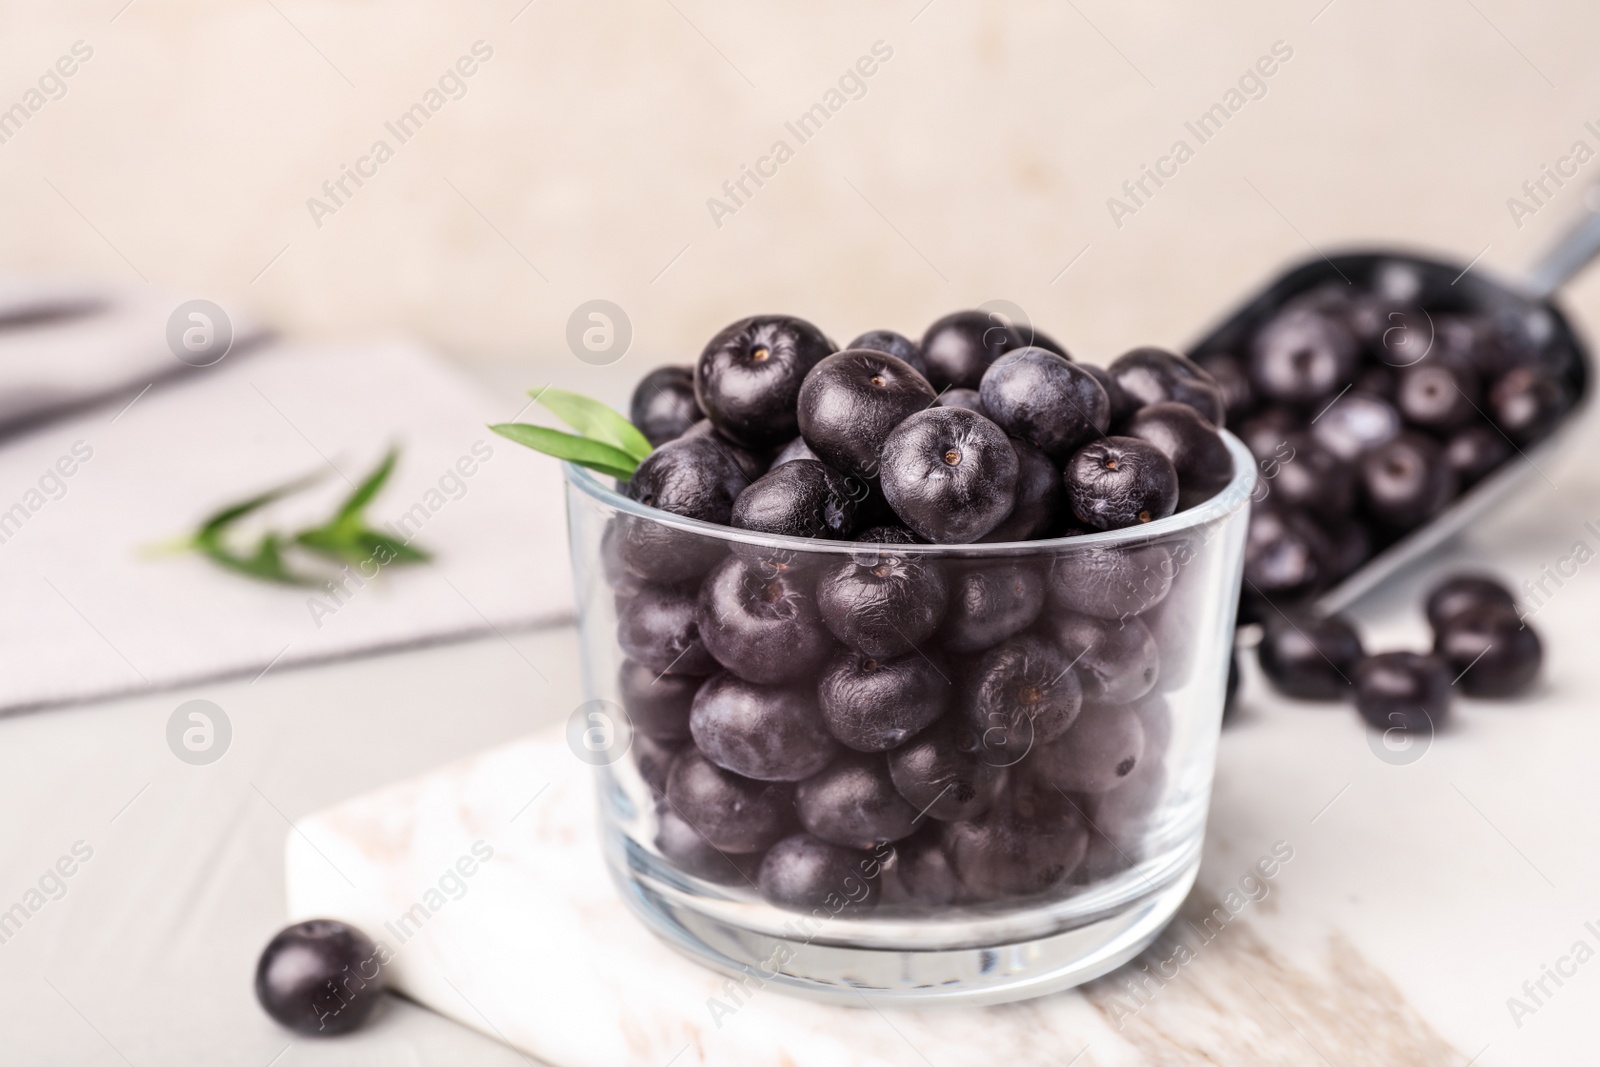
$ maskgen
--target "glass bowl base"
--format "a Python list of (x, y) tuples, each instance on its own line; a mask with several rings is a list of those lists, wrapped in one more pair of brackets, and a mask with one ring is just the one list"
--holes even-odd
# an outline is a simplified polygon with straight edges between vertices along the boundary
[(1170, 921), (1193, 885), (1199, 864), (1198, 856), (1125, 906), (1058, 932), (1004, 944), (922, 949), (845, 945), (808, 937), (802, 923), (796, 923), (789, 935), (758, 932), (706, 914), (681, 893), (618, 861), (617, 851), (608, 849), (610, 872), (629, 908), (661, 939), (696, 962), (726, 974), (749, 994), (768, 988), (820, 1001), (855, 1006), (927, 1007), (944, 1004), (989, 1005), (1035, 998), (1076, 986), (1111, 971), (1140, 953)]

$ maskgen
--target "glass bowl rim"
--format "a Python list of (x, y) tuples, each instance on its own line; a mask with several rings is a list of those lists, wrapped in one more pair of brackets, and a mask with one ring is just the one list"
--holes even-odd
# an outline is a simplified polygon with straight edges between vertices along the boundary
[[(1121, 546), (1158, 540), (1226, 518), (1250, 502), (1257, 480), (1257, 460), (1242, 441), (1225, 428), (1218, 428), (1234, 462), (1234, 475), (1226, 487), (1199, 505), (1152, 522), (1113, 530), (1026, 541), (881, 546), (922, 555), (943, 555), (966, 558), (978, 556), (1011, 556), (1055, 550)], [(566, 460), (561, 464), (567, 484), (616, 511), (667, 526), (731, 542), (767, 548), (816, 553), (850, 554), (875, 543), (759, 533), (678, 515), (640, 503), (604, 485), (595, 473)]]

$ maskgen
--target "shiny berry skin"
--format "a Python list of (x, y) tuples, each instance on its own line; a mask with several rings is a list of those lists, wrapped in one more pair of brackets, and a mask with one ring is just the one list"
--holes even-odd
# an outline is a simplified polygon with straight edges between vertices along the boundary
[(1344, 320), (1309, 306), (1289, 306), (1267, 322), (1252, 340), (1249, 355), (1249, 376), (1257, 391), (1266, 399), (1293, 404), (1310, 404), (1333, 395), (1352, 382), (1360, 355), (1360, 345)]
[(1018, 463), (1018, 476), (1012, 509), (1003, 521), (978, 540), (983, 543), (998, 543), (1028, 540), (1044, 537), (1060, 526), (1066, 513), (1065, 494), (1059, 469), (1042, 451), (1025, 441), (1010, 438)]
[(1020, 344), (1016, 347), (1036, 347), (1050, 352), (1070, 361), (1071, 357), (1067, 349), (1053, 338), (1029, 324), (1024, 324), (1016, 328), (1019, 335)]
[(1508, 372), (1494, 383), (1489, 393), (1489, 410), (1496, 424), (1515, 441), (1525, 444), (1546, 436), (1572, 402), (1567, 387), (1552, 374), (1536, 367), (1517, 367)]
[(1291, 409), (1283, 407), (1270, 407), (1244, 421), (1238, 429), (1238, 435), (1255, 458), (1264, 464), (1284, 458), (1284, 444), (1295, 434), (1301, 430), (1304, 418)]
[(1215, 427), (1190, 406), (1171, 402), (1162, 402), (1144, 406), (1133, 414), (1124, 427), (1124, 435), (1151, 443), (1170, 460), (1177, 475), (1179, 488), (1177, 510), (1186, 510), (1213, 497), (1231, 482), (1235, 471), (1232, 456)]
[(1380, 730), (1430, 733), (1444, 725), (1451, 711), (1451, 676), (1443, 659), (1437, 656), (1402, 651), (1372, 655), (1358, 662), (1352, 675), (1357, 710), (1370, 726)]
[(1446, 462), (1454, 469), (1463, 486), (1473, 484), (1494, 470), (1511, 457), (1512, 447), (1502, 432), (1486, 422), (1478, 422), (1456, 431), (1447, 441), (1445, 447)]
[[(749, 482), (735, 461), (713, 441), (700, 437), (682, 438), (658, 447), (640, 463), (627, 487), (627, 495), (642, 504), (685, 517), (725, 526), (730, 522), (734, 500)], [(698, 534), (668, 527), (639, 516), (623, 516), (618, 523), (617, 554), (625, 566), (638, 575), (659, 582), (682, 581), (700, 576), (725, 552), (725, 548)]]
[(618, 643), (628, 656), (646, 669), (695, 676), (703, 676), (715, 672), (717, 664), (699, 637), (695, 590), (691, 587), (646, 585), (618, 606)]
[(944, 614), (948, 599), (948, 585), (940, 564), (893, 546), (880, 549), (864, 547), (819, 576), (816, 595), (825, 625), (841, 642), (859, 653), (882, 660), (910, 652), (931, 638)]
[(1140, 347), (1129, 351), (1112, 362), (1107, 369), (1129, 397), (1140, 406), (1168, 401), (1189, 404), (1215, 426), (1224, 426), (1225, 412), (1221, 390), (1210, 376), (1194, 362), (1178, 354), (1155, 347)]
[(671, 767), (679, 755), (686, 749), (693, 747), (681, 742), (658, 742), (641, 732), (636, 732), (633, 736), (627, 753), (652, 795), (658, 799), (664, 798)]
[(731, 554), (706, 577), (700, 589), (697, 605), (697, 632), (706, 649), (726, 668), (747, 681), (766, 684), (809, 681), (836, 647), (824, 627), (808, 581), (793, 570), (775, 566), (768, 560), (754, 560)]
[(939, 633), (939, 641), (946, 650), (960, 655), (983, 651), (1024, 630), (1037, 619), (1045, 599), (1045, 584), (1035, 570), (1023, 562), (1001, 560), (990, 563), (953, 564), (948, 605)]
[(1063, 735), (1081, 711), (1084, 695), (1078, 672), (1073, 669), (1072, 657), (1059, 644), (1029, 632), (1012, 638), (984, 652), (971, 669), (968, 696), (961, 706), (968, 726), (978, 734), (985, 761), (1002, 767), (1017, 763), (1035, 746)]
[(1141, 619), (1134, 617), (1121, 620), (1102, 619), (1070, 612), (1049, 613), (1041, 620), (1039, 631), (1058, 651), (1064, 662), (1074, 664), (1073, 671), (1080, 679), (1084, 703), (1098, 705), (1130, 703), (1144, 696), (1154, 688), (1160, 674), (1159, 654), (1149, 629)]
[(1262, 671), (1276, 690), (1289, 696), (1307, 700), (1338, 700), (1351, 696), (1354, 668), (1365, 654), (1358, 633), (1344, 617), (1336, 615), (1320, 618), (1305, 613), (1286, 616), (1274, 614), (1268, 618), (1257, 654)]
[(1524, 622), (1515, 609), (1491, 605), (1470, 608), (1455, 615), (1436, 631), (1434, 651), (1447, 662), (1457, 685), (1468, 695), (1478, 697), (1507, 697), (1519, 695), (1529, 687), (1538, 674), (1542, 661), (1542, 644), (1536, 632)]
[(914, 413), (899, 424), (886, 439), (881, 456), (880, 481), (887, 500), (901, 520), (918, 535), (934, 543), (971, 543), (989, 532), (1006, 518), (1013, 505), (1018, 472), (1018, 459), (1004, 431), (989, 419), (964, 409), (937, 407)]
[(673, 810), (721, 852), (750, 853), (766, 849), (786, 834), (794, 824), (793, 787), (787, 783), (754, 780), (720, 768), (692, 747), (674, 760), (667, 783), (667, 800)]
[(891, 778), (901, 795), (915, 808), (933, 818), (944, 821), (962, 821), (981, 817), (993, 803), (1004, 779), (1004, 769), (992, 761), (983, 746), (979, 731), (958, 716), (950, 716), (888, 755)]
[(694, 695), (703, 680), (699, 677), (655, 671), (626, 658), (619, 669), (618, 684), (621, 702), (633, 729), (638, 733), (662, 742), (682, 742), (689, 738), (689, 712)]
[(1022, 344), (1021, 336), (1014, 327), (983, 311), (962, 311), (945, 316), (930, 326), (922, 338), (921, 347), (929, 381), (937, 390), (948, 386), (976, 389), (989, 366), (1005, 352)]
[(836, 353), (821, 360), (807, 375), (798, 396), (798, 419), (801, 435), (819, 459), (838, 470), (867, 479), (877, 478), (880, 452), (889, 433), (908, 416), (934, 405), (938, 395), (924, 377), (906, 362), (880, 352), (860, 348)]
[(1178, 568), (1167, 549), (1160, 545), (1143, 545), (1128, 548), (1099, 546), (1060, 553), (1052, 561), (1047, 583), (1051, 602), (1060, 609), (1108, 619), (1117, 619), (1140, 614), (1160, 604), (1168, 594)]
[(920, 349), (914, 341), (894, 331), (886, 330), (872, 330), (860, 335), (845, 345), (843, 350), (865, 349), (885, 353), (903, 361), (919, 374), (926, 377), (926, 366)]
[(897, 840), (911, 834), (918, 824), (921, 814), (894, 787), (884, 755), (878, 754), (847, 753), (797, 787), (795, 797), (799, 818), (806, 830), (823, 841), (850, 848), (869, 849), (879, 843)]
[(1425, 604), (1426, 617), (1435, 634), (1458, 616), (1474, 608), (1487, 607), (1516, 611), (1516, 601), (1509, 589), (1495, 577), (1483, 574), (1458, 574), (1438, 584), (1429, 592)]
[(718, 849), (692, 826), (669, 807), (658, 814), (655, 842), (657, 848), (674, 866), (690, 875), (719, 884), (739, 885), (754, 884), (761, 854), (730, 854)]
[(880, 866), (878, 880), (881, 884), (880, 908), (913, 911), (920, 908), (939, 908), (956, 902), (961, 894), (961, 887), (943, 847), (943, 833), (937, 822), (930, 822), (909, 837), (896, 842), (887, 850), (889, 854)]
[(1058, 355), (1037, 347), (1024, 347), (1005, 353), (983, 375), (979, 391), (984, 410), (1007, 434), (1035, 445), (1055, 462), (1065, 461), (1080, 445), (1105, 434), (1110, 424), (1110, 402), (1095, 376)]
[(1367, 453), (1393, 440), (1403, 429), (1401, 417), (1393, 405), (1380, 397), (1352, 390), (1334, 401), (1317, 417), (1309, 430), (1317, 442), (1347, 462), (1355, 462)]
[(845, 652), (834, 659), (823, 672), (817, 688), (820, 710), (829, 732), (853, 750), (865, 752), (885, 751), (900, 745), (942, 716), (953, 695), (952, 683), (933, 662), (916, 652), (885, 661), (853, 652)]
[(1442, 448), (1431, 438), (1412, 432), (1406, 432), (1363, 457), (1360, 468), (1362, 493), (1367, 513), (1384, 525), (1401, 530), (1413, 528), (1435, 515), (1454, 497), (1458, 483), (1454, 470), (1445, 461)]
[(846, 539), (853, 533), (859, 499), (867, 493), (865, 483), (844, 475), (817, 460), (792, 460), (772, 469), (744, 489), (735, 501), (731, 511), (729, 525), (757, 533), (810, 538)]
[(764, 899), (775, 905), (800, 909), (831, 908), (847, 918), (872, 909), (880, 890), (877, 879), (868, 875), (877, 869), (874, 854), (830, 844), (805, 833), (798, 833), (782, 839), (768, 851), (759, 869), (758, 880)]
[(1032, 896), (1065, 884), (1083, 861), (1089, 834), (1081, 816), (1065, 798), (1047, 785), (1021, 781), (1006, 790), (986, 816), (974, 821), (949, 823), (944, 826), (945, 851), (961, 883), (965, 895), (978, 902)]
[(1106, 393), (1108, 400), (1110, 429), (1115, 431), (1141, 404), (1126, 392), (1107, 368), (1085, 363), (1075, 364), (1095, 379)]
[(1453, 367), (1444, 361), (1431, 359), (1399, 371), (1395, 402), (1402, 416), (1412, 425), (1437, 432), (1444, 432), (1461, 426), (1479, 417), (1480, 389), (1476, 373), (1465, 369)]
[(762, 315), (740, 320), (724, 328), (707, 344), (695, 368), (695, 392), (698, 403), (718, 430), (735, 442), (750, 448), (774, 448), (797, 435), (796, 401), (806, 373), (834, 350), (824, 335), (814, 325), (792, 316)]
[(1083, 447), (1069, 460), (1062, 475), (1071, 512), (1079, 521), (1097, 530), (1109, 530), (1150, 522), (1174, 514), (1179, 496), (1179, 481), (1173, 464), (1155, 445), (1130, 437), (1106, 437)]
[(310, 1035), (331, 1036), (352, 1032), (365, 1022), (381, 1000), (387, 984), (382, 968), (392, 955), (353, 926), (332, 919), (314, 919), (290, 925), (275, 935), (262, 952), (255, 974), (255, 995), (261, 1006), (275, 1021), (290, 1029)]
[(956, 388), (949, 388), (942, 391), (939, 395), (939, 406), (962, 408), (988, 417), (988, 413), (983, 406), (980, 393), (976, 389)]
[(658, 446), (678, 437), (704, 416), (695, 400), (692, 367), (666, 366), (653, 370), (640, 379), (631, 398), (630, 421), (640, 430), (653, 446)]
[(1143, 759), (1145, 743), (1143, 725), (1127, 707), (1091, 707), (1085, 709), (1065, 735), (1055, 741), (1038, 747), (1028, 760), (1029, 770), (1061, 790), (1071, 793), (1104, 793), (1119, 786), (1130, 777)]
[(1286, 439), (1284, 454), (1262, 471), (1262, 485), (1267, 496), (1275, 505), (1300, 509), (1327, 519), (1349, 515), (1356, 503), (1356, 468), (1318, 443), (1308, 434), (1294, 433)]
[(701, 754), (723, 769), (759, 781), (798, 781), (809, 777), (828, 765), (839, 751), (838, 742), (827, 732), (812, 688), (756, 685), (725, 672), (709, 678), (697, 692), (691, 709), (690, 728)]

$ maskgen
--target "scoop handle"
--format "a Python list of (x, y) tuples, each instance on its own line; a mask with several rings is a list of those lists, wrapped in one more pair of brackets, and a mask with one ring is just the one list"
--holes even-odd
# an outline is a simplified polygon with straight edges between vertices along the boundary
[(1526, 288), (1530, 295), (1542, 300), (1549, 297), (1586, 267), (1600, 252), (1600, 185), (1588, 189), (1584, 199), (1584, 212), (1543, 255), (1529, 273)]

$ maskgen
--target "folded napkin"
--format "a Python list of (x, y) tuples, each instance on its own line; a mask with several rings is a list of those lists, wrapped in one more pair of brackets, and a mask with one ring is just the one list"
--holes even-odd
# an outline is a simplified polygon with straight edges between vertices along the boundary
[(262, 325), (241, 312), (146, 286), (114, 286), (99, 282), (0, 276), (0, 432), (6, 432), (150, 383), (194, 374), (204, 364), (242, 355), (266, 334)]
[[(130, 379), (123, 397), (9, 439), (0, 450), (0, 585), (7, 608), (0, 620), (0, 711), (179, 685), (214, 676), (245, 674), (385, 647), (563, 620), (572, 610), (560, 476), (556, 463), (493, 435), (484, 425), (516, 416), (455, 371), (412, 344), (392, 342), (323, 349), (267, 345), (245, 358), (197, 368), (141, 394), (149, 380)], [(261, 516), (263, 526), (289, 530), (322, 521), (392, 444), (404, 448), (398, 467), (367, 512), (369, 523), (431, 552), (430, 564), (385, 567), (369, 580), (354, 571), (336, 587), (320, 589), (267, 584), (222, 570), (196, 554), (152, 555), (150, 547), (190, 532), (215, 509), (308, 473), (325, 473), (316, 487), (275, 505)]]

